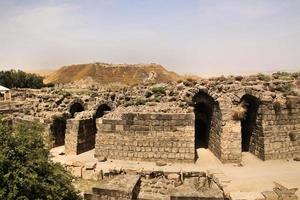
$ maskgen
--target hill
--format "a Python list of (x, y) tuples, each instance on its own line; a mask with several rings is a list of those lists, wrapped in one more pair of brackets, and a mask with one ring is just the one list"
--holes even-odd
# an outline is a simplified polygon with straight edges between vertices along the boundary
[(102, 84), (116, 83), (120, 83), (128, 85), (133, 85), (149, 81), (156, 82), (156, 83), (174, 81), (178, 80), (180, 77), (179, 75), (173, 72), (166, 70), (163, 66), (156, 64), (118, 64), (96, 63), (89, 64), (82, 64), (67, 66), (65, 66), (47, 76), (44, 81), (46, 83), (52, 82), (53, 83), (69, 83), (74, 82), (85, 79), (90, 77), (96, 82)]

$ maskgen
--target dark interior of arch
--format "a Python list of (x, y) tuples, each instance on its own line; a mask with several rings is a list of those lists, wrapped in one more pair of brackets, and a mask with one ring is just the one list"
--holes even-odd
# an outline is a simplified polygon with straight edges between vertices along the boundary
[(82, 104), (78, 103), (75, 103), (71, 105), (69, 113), (70, 112), (73, 119), (75, 113), (77, 112), (81, 112), (84, 111), (84, 108)]
[(242, 151), (245, 152), (249, 151), (250, 149), (251, 142), (251, 138), (253, 134), (253, 132), (256, 127), (257, 112), (258, 110), (259, 104), (259, 100), (255, 97), (251, 95), (244, 95), (241, 100), (241, 102), (243, 102), (246, 107), (246, 112), (245, 116), (241, 121), (242, 142)]
[(194, 104), (195, 122), (195, 147), (196, 149), (201, 148), (208, 148), (209, 140), (209, 135), (211, 126), (212, 114), (213, 114), (214, 102), (213, 98), (207, 94), (203, 92), (199, 92), (194, 96), (193, 100)]
[(60, 146), (65, 144), (65, 140), (66, 126), (66, 119), (60, 118), (55, 118), (52, 125), (52, 134), (54, 142), (54, 147)]
[(111, 108), (106, 104), (102, 104), (97, 108), (96, 112), (95, 117), (98, 118), (102, 117), (105, 113), (107, 111), (111, 111)]

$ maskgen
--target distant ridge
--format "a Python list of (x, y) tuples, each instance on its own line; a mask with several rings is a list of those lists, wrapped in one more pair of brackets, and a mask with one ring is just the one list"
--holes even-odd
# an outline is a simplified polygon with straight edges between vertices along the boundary
[(66, 66), (60, 68), (47, 76), (44, 81), (46, 83), (69, 83), (74, 82), (85, 79), (90, 77), (96, 82), (101, 84), (118, 83), (129, 85), (133, 85), (138, 84), (151, 80), (153, 82), (159, 83), (179, 80), (180, 76), (174, 72), (168, 71), (162, 66), (154, 63), (148, 64), (118, 64), (96, 63), (91, 63), (89, 64), (82, 64)]

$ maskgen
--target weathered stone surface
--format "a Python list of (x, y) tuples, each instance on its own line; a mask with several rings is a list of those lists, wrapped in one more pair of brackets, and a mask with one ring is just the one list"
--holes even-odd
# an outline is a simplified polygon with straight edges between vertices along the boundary
[(278, 200), (278, 195), (273, 191), (266, 191), (262, 192), (262, 194), (265, 198), (265, 200)]
[(114, 178), (110, 181), (108, 183), (104, 183), (96, 187), (92, 187), (92, 193), (87, 196), (90, 197), (101, 199), (126, 199), (130, 200), (132, 199), (136, 199), (140, 188), (140, 176), (138, 175), (121, 175)]
[(89, 162), (85, 164), (85, 169), (88, 170), (94, 170), (96, 168), (97, 164), (96, 162)]
[(156, 165), (159, 166), (166, 166), (168, 164), (164, 161), (159, 160), (159, 161), (156, 162)]
[(175, 173), (171, 174), (170, 174), (166, 177), (170, 180), (172, 180), (179, 181), (180, 179), (180, 175)]
[(230, 194), (230, 196), (231, 200), (263, 200), (265, 199), (263, 195), (259, 192), (234, 192)]

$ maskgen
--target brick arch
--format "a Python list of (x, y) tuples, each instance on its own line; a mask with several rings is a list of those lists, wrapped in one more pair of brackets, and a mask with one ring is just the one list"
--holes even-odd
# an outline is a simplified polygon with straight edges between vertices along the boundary
[(80, 99), (78, 98), (73, 100), (68, 104), (67, 109), (67, 110), (70, 114), (73, 119), (75, 112), (81, 112), (85, 110), (86, 110), (86, 106), (84, 102)]
[(194, 98), (200, 93), (206, 94), (211, 98), (217, 103), (218, 103), (218, 98), (213, 91), (208, 88), (207, 88), (203, 86), (199, 87), (196, 87), (189, 90), (190, 95), (189, 98), (190, 102), (194, 103)]
[(238, 91), (233, 93), (237, 98), (238, 96), (238, 101), (236, 102), (233, 101), (233, 104), (239, 104), (240, 102), (240, 100), (243, 96), (248, 95), (252, 96), (254, 97), (260, 101), (261, 101), (263, 93), (255, 90), (256, 89), (250, 88), (242, 88), (242, 89)]
[(105, 111), (110, 111), (114, 110), (115, 106), (113, 102), (105, 100), (101, 100), (94, 106), (93, 111), (93, 116), (96, 118), (102, 117), (103, 116)]

